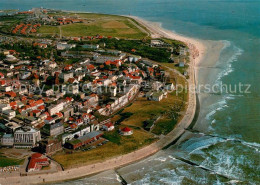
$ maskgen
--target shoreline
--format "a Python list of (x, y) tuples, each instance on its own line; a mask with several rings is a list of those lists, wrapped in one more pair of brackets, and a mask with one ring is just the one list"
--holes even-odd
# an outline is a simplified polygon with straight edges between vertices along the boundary
[[(189, 90), (189, 95), (188, 106), (185, 114), (181, 121), (176, 126), (171, 132), (154, 143), (151, 144), (133, 152), (116, 157), (100, 162), (93, 164), (88, 165), (48, 174), (44, 174), (24, 176), (15, 176), (0, 178), (0, 184), (28, 184), (28, 182), (33, 183), (46, 183), (71, 180), (80, 178), (96, 174), (105, 171), (113, 169), (117, 169), (124, 166), (137, 162), (154, 154), (170, 144), (181, 136), (185, 131), (192, 123), (195, 115), (197, 102), (196, 99), (196, 94), (194, 90)], [(189, 68), (189, 73), (190, 77), (188, 80), (189, 84), (197, 85), (197, 78), (198, 70), (196, 70), (196, 66), (203, 60), (206, 49), (205, 45), (199, 41), (195, 39), (187, 37), (182, 36), (167, 30), (160, 27), (154, 23), (149, 22), (137, 17), (129, 16), (125, 16), (133, 19), (143, 26), (147, 28), (150, 32), (152, 38), (158, 38), (163, 37), (181, 41), (187, 44), (190, 50), (190, 56), (191, 58)]]

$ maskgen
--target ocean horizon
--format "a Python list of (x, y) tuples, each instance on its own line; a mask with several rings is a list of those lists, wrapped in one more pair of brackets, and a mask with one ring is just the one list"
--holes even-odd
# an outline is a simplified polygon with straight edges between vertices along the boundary
[(90, 0), (86, 1), (80, 0), (58, 0), (54, 2), (50, 0), (8, 0), (2, 0), (0, 4), (0, 10), (11, 9), (28, 10), (35, 7), (40, 7), (63, 10), (137, 16), (149, 21), (158, 23), (164, 28), (185, 36), (196, 38), (205, 42), (207, 46), (212, 47), (208, 52), (209, 56), (214, 54), (214, 43), (221, 42), (223, 46), (216, 62), (209, 61), (211, 57), (205, 58), (199, 68), (198, 79), (200, 84), (226, 84), (234, 86), (240, 83), (250, 85), (250, 93), (233, 92), (221, 93), (199, 93), (200, 105), (200, 113), (194, 128), (195, 132), (189, 132), (185, 133), (181, 142), (142, 161), (117, 170), (117, 174), (113, 171), (102, 173), (102, 178), (99, 179), (100, 175), (67, 182), (63, 182), (58, 184), (112, 184), (121, 183), (118, 174), (124, 178), (128, 179), (130, 184), (253, 184), (260, 184), (260, 160), (259, 156), (260, 142), (260, 98), (259, 94), (260, 64), (259, 58), (260, 50), (260, 1), (249, 1), (227, 0), (218, 1), (212, 0), (146, 0), (142, 1), (138, 0), (114, 0)]

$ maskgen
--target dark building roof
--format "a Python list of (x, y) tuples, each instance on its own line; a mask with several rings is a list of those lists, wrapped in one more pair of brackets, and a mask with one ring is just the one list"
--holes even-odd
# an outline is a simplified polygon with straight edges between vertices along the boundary
[(63, 126), (62, 122), (57, 122), (59, 123), (54, 123), (50, 125), (50, 130), (60, 127), (64, 127)]
[(81, 140), (83, 142), (87, 140), (91, 139), (100, 135), (101, 133), (102, 135), (102, 132), (94, 131), (92, 132), (90, 132), (85, 135), (82, 136), (77, 139)]

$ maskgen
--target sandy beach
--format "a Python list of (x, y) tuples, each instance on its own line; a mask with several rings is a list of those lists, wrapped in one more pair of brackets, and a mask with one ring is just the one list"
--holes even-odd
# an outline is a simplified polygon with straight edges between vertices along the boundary
[[(144, 147), (136, 151), (117, 157), (98, 163), (70, 169), (64, 171), (60, 171), (55, 173), (36, 175), (24, 176), (19, 176), (19, 175), (10, 177), (0, 178), (0, 184), (32, 184), (48, 182), (53, 182), (62, 181), (79, 178), (90, 175), (117, 168), (136, 162), (154, 154), (159, 151), (164, 147), (170, 144), (181, 136), (189, 126), (192, 122), (196, 111), (196, 96), (195, 91), (189, 91), (189, 98), (188, 107), (184, 117), (178, 124), (168, 135), (161, 137), (161, 139), (154, 143), (150, 145)], [(198, 73), (197, 66), (199, 66), (205, 55), (206, 49), (206, 45), (199, 41), (195, 39), (182, 36), (162, 28), (158, 24), (154, 23), (148, 22), (137, 17), (131, 17), (144, 26), (151, 32), (151, 38), (158, 38), (163, 37), (172, 39), (179, 40), (187, 44), (190, 50), (191, 56), (191, 60), (189, 70), (189, 84), (197, 84), (197, 77)]]
[[(158, 23), (149, 22), (142, 19), (138, 17), (133, 16), (129, 16), (134, 19), (144, 26), (149, 30), (150, 30), (151, 34), (150, 36), (153, 38), (158, 38), (163, 37), (171, 39), (178, 40), (183, 42), (189, 47), (191, 56), (191, 61), (190, 72), (196, 68), (196, 66), (198, 66), (203, 59), (207, 48), (206, 49), (206, 45), (202, 42), (196, 39), (180, 35), (173, 32), (165, 29), (161, 27)], [(196, 73), (198, 72), (195, 72), (195, 80), (197, 75)]]

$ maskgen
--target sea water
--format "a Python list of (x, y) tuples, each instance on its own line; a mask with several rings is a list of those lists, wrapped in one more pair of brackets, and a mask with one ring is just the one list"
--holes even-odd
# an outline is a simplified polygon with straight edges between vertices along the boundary
[[(41, 7), (68, 10), (130, 15), (135, 15), (150, 21), (159, 22), (165, 28), (184, 35), (206, 40), (222, 41), (224, 45), (217, 63), (214, 67), (200, 69), (199, 78), (205, 83), (215, 84), (222, 83), (232, 85), (241, 83), (250, 85), (250, 93), (228, 93), (203, 95), (199, 94), (201, 102), (201, 113), (194, 128), (204, 134), (190, 134), (189, 139), (183, 141), (180, 145), (171, 147), (143, 161), (118, 170), (118, 173), (130, 183), (135, 184), (187, 184), (191, 183), (204, 184), (235, 184), (239, 183), (260, 184), (260, 157), (259, 153), (260, 145), (260, 98), (259, 94), (260, 68), (260, 1), (256, 0), (152, 0), (57, 0), (1, 0), (0, 9), (15, 9), (26, 10), (36, 7)], [(97, 184), (100, 176), (96, 176), (98, 181), (89, 178), (68, 182), (78, 184), (86, 183)], [(103, 179), (107, 176), (107, 183), (115, 184), (117, 177), (112, 171), (110, 174), (102, 175)], [(210, 76), (203, 76), (205, 69)]]

